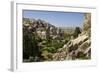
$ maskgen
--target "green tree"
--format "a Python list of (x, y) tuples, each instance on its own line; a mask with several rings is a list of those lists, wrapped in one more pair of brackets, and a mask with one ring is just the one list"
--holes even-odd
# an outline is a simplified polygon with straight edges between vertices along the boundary
[(81, 32), (80, 27), (76, 27), (73, 35), (75, 39), (76, 38), (78, 37), (78, 36)]
[(29, 59), (29, 57), (33, 57), (33, 58), (37, 56), (39, 56), (40, 52), (39, 54), (38, 42), (34, 33), (32, 33), (34, 32), (30, 30), (26, 27), (24, 27), (23, 30), (23, 59)]

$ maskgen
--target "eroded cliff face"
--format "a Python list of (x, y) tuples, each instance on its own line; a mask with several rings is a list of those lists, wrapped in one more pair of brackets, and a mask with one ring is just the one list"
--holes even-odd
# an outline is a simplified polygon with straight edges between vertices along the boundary
[[(42, 47), (45, 48), (45, 45), (47, 49), (48, 45), (49, 47), (48, 51), (49, 50), (54, 49), (53, 45), (51, 48), (50, 44), (52, 45), (57, 43), (57, 42), (60, 43), (59, 45), (58, 44), (54, 47), (59, 46), (61, 43), (63, 41), (64, 41), (66, 40), (62, 38), (63, 32), (57, 27), (56, 27), (53, 25), (49, 23), (39, 19), (40, 20), (31, 19), (33, 20), (27, 19), (29, 18), (24, 18), (23, 21), (23, 39), (24, 37), (23, 42), (23, 54), (24, 62), (37, 61), (58, 61), (69, 60), (86, 59), (84, 60), (89, 59), (91, 59), (91, 14), (89, 13), (84, 13), (84, 21), (83, 25), (82, 30), (79, 34), (77, 34), (78, 36), (69, 40), (68, 41), (68, 42), (63, 44), (63, 46), (57, 49), (56, 52), (50, 52), (44, 51), (40, 52), (40, 48)], [(47, 40), (52, 42), (46, 45), (45, 44), (48, 41)], [(55, 39), (56, 43), (53, 43)], [(50, 39), (51, 38), (53, 39)]]
[(70, 60), (85, 59), (91, 59), (91, 14), (90, 13), (86, 13), (85, 12), (84, 17), (83, 29), (80, 35), (76, 38), (71, 40), (66, 44), (62, 47), (64, 48), (60, 48), (57, 53), (56, 52), (53, 56), (53, 60)]
[(91, 13), (86, 13), (84, 14), (84, 18), (83, 29), (83, 33), (84, 33), (90, 36), (91, 38)]
[[(49, 47), (47, 46), (51, 44), (52, 45), (52, 42), (51, 41), (55, 39), (61, 39), (62, 33), (61, 29), (60, 29), (49, 23), (45, 21), (38, 19), (38, 20), (26, 18), (23, 18), (23, 57), (24, 61), (23, 59), (24, 62), (37, 61), (41, 61), (42, 59), (47, 60), (51, 59), (47, 56), (51, 55), (52, 57), (52, 54), (48, 52), (47, 53), (44, 51), (39, 51), (46, 47), (47, 48)], [(50, 48), (49, 50), (53, 49), (52, 48), (52, 46), (49, 46)], [(56, 41), (59, 42), (59, 41), (60, 40)]]

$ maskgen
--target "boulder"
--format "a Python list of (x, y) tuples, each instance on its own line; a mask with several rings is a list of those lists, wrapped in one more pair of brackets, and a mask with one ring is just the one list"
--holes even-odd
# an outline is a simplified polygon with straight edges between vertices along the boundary
[(86, 49), (87, 51), (87, 49), (90, 45), (90, 40), (88, 40), (84, 42), (79, 46), (78, 50), (84, 52)]
[(88, 39), (88, 36), (87, 35), (83, 35), (81, 36), (80, 36), (77, 38), (73, 40), (72, 39), (73, 46), (77, 44), (78, 45), (82, 44), (82, 43)]

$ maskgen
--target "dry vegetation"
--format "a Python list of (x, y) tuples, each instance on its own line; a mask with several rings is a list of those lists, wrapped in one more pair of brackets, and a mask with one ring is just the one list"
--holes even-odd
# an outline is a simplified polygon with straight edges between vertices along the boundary
[(91, 38), (90, 40), (91, 36), (91, 14), (89, 13), (85, 13), (84, 15), (84, 19), (83, 28), (77, 27), (73, 28), (73, 26), (70, 30), (70, 28), (58, 28), (55, 26), (51, 24), (39, 19), (40, 20), (31, 19), (27, 18), (23, 18), (23, 62), (32, 62), (49, 61), (58, 61), (62, 60), (60, 61), (67, 60), (75, 60), (80, 59), (84, 60), (92, 58), (91, 57)]

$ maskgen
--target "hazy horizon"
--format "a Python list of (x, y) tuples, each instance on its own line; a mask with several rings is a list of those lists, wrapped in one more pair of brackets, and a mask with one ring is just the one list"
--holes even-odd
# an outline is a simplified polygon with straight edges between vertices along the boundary
[(65, 12), (51, 11), (44, 11), (30, 10), (23, 10), (23, 18), (31, 18), (32, 19), (33, 18), (37, 20), (38, 19), (44, 20), (44, 21), (48, 22), (57, 27), (78, 27), (76, 26), (81, 27), (82, 27), (83, 22), (84, 18), (84, 13), (74, 12)]

